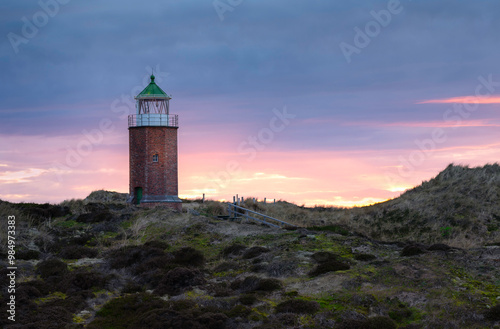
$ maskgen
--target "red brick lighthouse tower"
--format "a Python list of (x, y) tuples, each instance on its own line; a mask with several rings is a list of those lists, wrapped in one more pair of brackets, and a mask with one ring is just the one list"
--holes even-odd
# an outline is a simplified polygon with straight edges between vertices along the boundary
[(177, 142), (178, 116), (169, 112), (169, 102), (170, 98), (155, 82), (155, 77), (151, 74), (151, 82), (140, 94), (135, 97), (137, 110), (136, 115), (129, 115), (129, 125), (130, 197), (129, 201), (135, 204), (150, 207), (159, 205), (181, 210), (181, 201), (178, 197), (178, 161)]

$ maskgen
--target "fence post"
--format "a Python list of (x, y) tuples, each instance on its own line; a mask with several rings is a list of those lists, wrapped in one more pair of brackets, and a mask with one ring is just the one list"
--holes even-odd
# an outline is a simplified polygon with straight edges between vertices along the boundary
[(266, 205), (266, 198), (264, 198), (264, 202)]
[(205, 193), (203, 193), (202, 203), (206, 202), (205, 201)]
[(233, 196), (233, 204), (235, 204), (235, 196)]
[(274, 205), (276, 203), (276, 199), (274, 199), (273, 201)]

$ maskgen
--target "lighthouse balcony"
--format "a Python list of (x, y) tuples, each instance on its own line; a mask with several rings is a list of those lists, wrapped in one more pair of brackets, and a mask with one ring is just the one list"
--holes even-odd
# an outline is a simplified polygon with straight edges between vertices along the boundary
[(131, 127), (156, 126), (173, 127), (178, 127), (178, 115), (174, 114), (146, 113), (148, 114), (129, 115), (128, 120), (128, 126)]

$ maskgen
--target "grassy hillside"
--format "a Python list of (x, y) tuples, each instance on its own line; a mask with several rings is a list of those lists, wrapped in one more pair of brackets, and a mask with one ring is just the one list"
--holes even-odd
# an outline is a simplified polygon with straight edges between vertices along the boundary
[[(248, 223), (216, 219), (214, 215), (225, 214), (225, 206), (217, 202), (185, 202), (182, 213), (160, 208), (142, 209), (126, 204), (124, 194), (102, 191), (93, 192), (85, 200), (68, 200), (58, 205), (0, 202), (0, 232), (6, 232), (6, 216), (15, 214), (17, 221), (16, 324), (0, 316), (0, 328), (214, 328), (255, 328), (259, 329), (290, 328), (376, 329), (461, 328), (500, 328), (500, 245), (485, 246), (497, 240), (499, 168), (493, 165), (481, 168), (449, 167), (435, 178), (393, 200), (369, 207), (350, 209), (324, 208), (304, 208), (283, 201), (272, 204), (246, 202), (245, 206), (303, 226), (297, 229), (285, 230)], [(0, 237), (0, 303), (7, 303), (6, 241), (4, 233)]]
[[(476, 247), (500, 243), (500, 165), (494, 164), (482, 167), (472, 168), (462, 166), (450, 165), (434, 178), (406, 192), (399, 197), (389, 201), (366, 207), (347, 209), (326, 207), (306, 208), (283, 202), (272, 205), (256, 205), (261, 211), (281, 219), (304, 226), (313, 226), (336, 225), (378, 240), (391, 241), (413, 241), (430, 244), (443, 243), (462, 248)], [(247, 207), (251, 208), (256, 206), (247, 202)]]

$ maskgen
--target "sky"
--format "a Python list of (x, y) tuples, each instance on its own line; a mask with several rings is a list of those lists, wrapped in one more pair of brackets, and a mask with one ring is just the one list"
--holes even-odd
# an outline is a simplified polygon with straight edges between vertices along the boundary
[(347, 206), (364, 205), (396, 197), (404, 191), (434, 177), (450, 163), (474, 166), (497, 162), (500, 157), (500, 26), (498, 1), (422, 0), (357, 1), (325, 0), (154, 0), (148, 1), (6, 0), (0, 13), (0, 199), (15, 202), (60, 202), (67, 199), (82, 198), (98, 188), (128, 193), (128, 136), (127, 115), (135, 113), (134, 97), (147, 85), (152, 70), (160, 87), (172, 96), (170, 111), (179, 115), (179, 196), (187, 198), (231, 199), (233, 195), (291, 201), (298, 204)]

